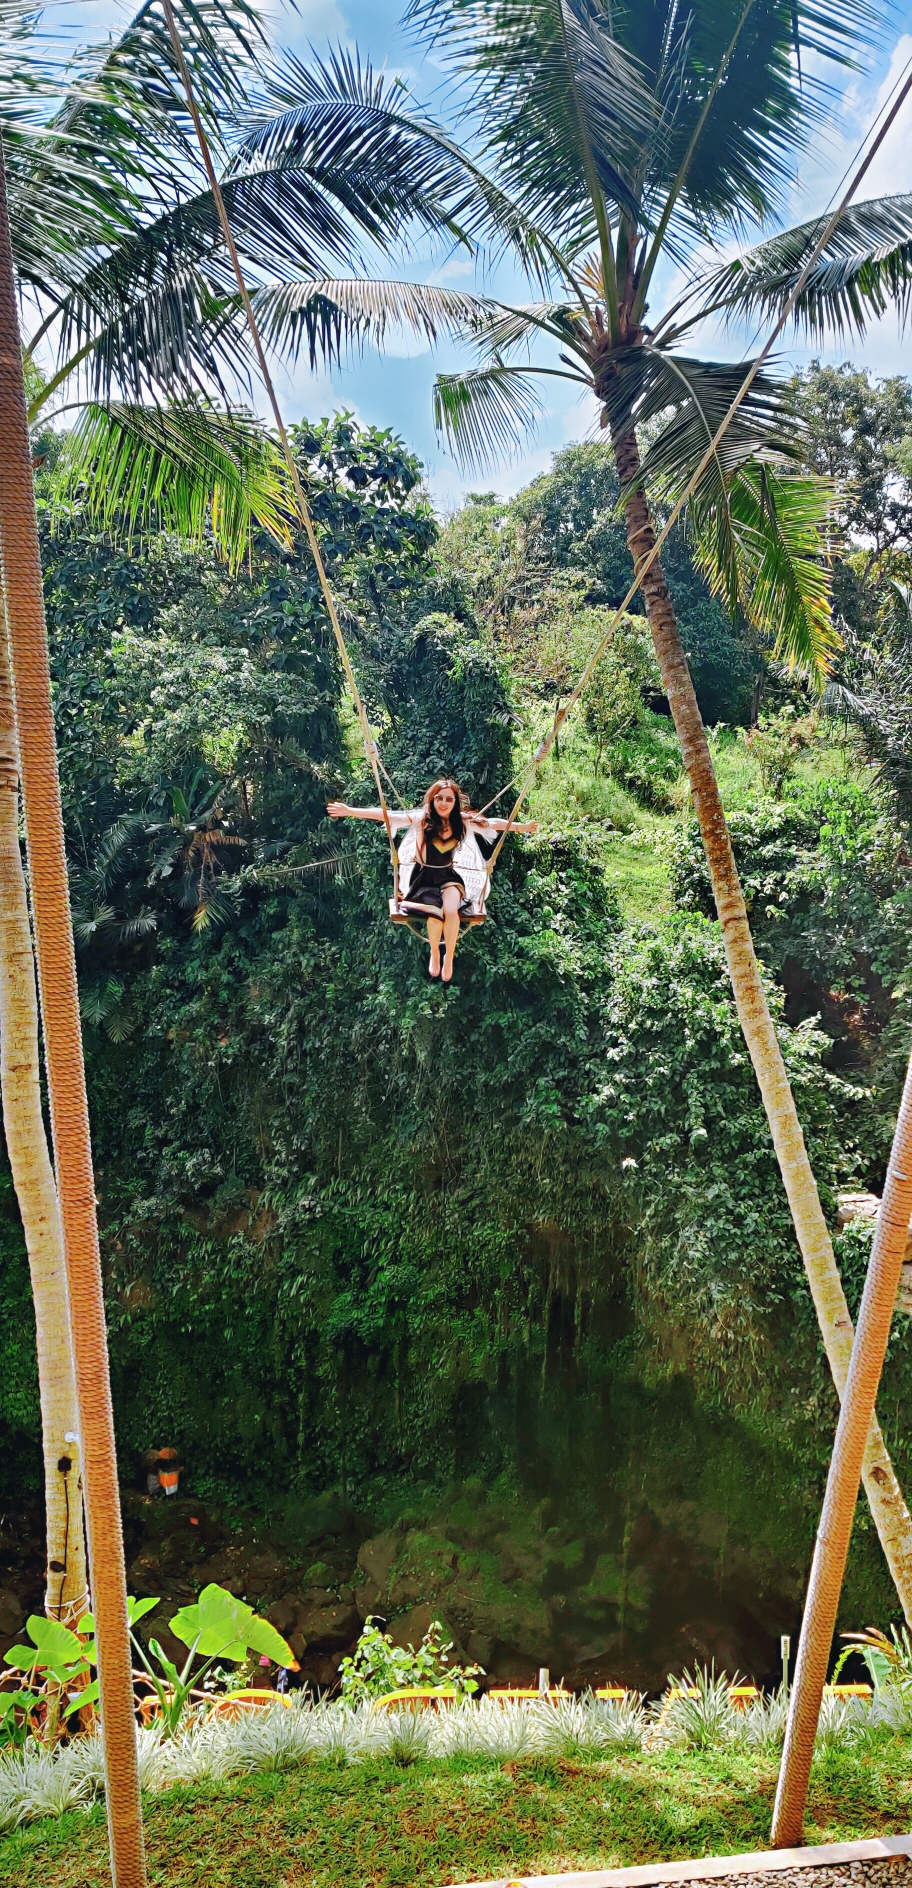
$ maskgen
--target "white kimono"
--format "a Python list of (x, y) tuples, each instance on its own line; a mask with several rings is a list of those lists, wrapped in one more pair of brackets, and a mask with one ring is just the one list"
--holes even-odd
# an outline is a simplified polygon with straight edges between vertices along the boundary
[[(498, 830), (486, 821), (479, 821), (477, 826), (466, 825), (463, 836), (450, 856), (453, 868), (457, 872), (465, 887), (466, 902), (470, 908), (463, 916), (484, 917), (489, 878), (485, 861), (476, 840), (476, 831), (481, 830), (486, 836), (498, 837)], [(418, 844), (422, 808), (409, 812), (410, 823), (398, 847), (399, 863), (397, 894), (399, 901), (408, 901), (409, 885), (422, 863), (418, 858)]]

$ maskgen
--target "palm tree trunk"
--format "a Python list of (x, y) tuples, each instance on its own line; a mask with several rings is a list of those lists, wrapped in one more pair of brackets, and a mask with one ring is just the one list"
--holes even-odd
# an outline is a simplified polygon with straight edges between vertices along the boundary
[(807, 1593), (770, 1839), (774, 1848), (788, 1848), (800, 1843), (817, 1726), (856, 1508), (861, 1464), (884, 1362), (912, 1213), (912, 1062), (910, 1058), (860, 1310), (851, 1363), (834, 1444)]
[(85, 1491), (85, 1506), (97, 1640), (109, 1834), (114, 1888), (146, 1888), (121, 1517), (84, 1068), (52, 708), (40, 560), (4, 173), (0, 152), (0, 560), (9, 639), (50, 1112), (66, 1266)]
[[(845, 1389), (853, 1341), (853, 1327), (754, 949), (745, 905), (705, 731), (661, 564), (657, 557), (643, 577), (642, 589), (663, 685), (670, 706), (701, 831), (738, 1014), (764, 1104), (830, 1368), (841, 1400)], [(871, 1511), (906, 1619), (912, 1626), (912, 1521), (875, 1416), (872, 1420), (864, 1458), (863, 1479)], [(628, 545), (637, 571), (654, 547), (655, 534), (645, 494), (639, 489), (628, 498), (625, 509)], [(622, 485), (635, 478), (640, 464), (636, 436), (631, 432), (614, 438), (616, 464)]]
[(72, 1627), (88, 1608), (76, 1389), (72, 1357), (63, 1242), (57, 1193), (47, 1142), (40, 1096), (38, 1012), (33, 953), (18, 827), (19, 786), (14, 713), (4, 611), (0, 592), (0, 1091), (7, 1148), (27, 1246), (35, 1311), (45, 1484), (47, 1559), (45, 1605), (48, 1615)]

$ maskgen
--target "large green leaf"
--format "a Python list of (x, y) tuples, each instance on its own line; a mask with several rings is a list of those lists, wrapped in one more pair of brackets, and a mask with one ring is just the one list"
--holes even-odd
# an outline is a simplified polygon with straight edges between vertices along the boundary
[(170, 1629), (174, 1635), (204, 1658), (223, 1657), (238, 1663), (244, 1658), (247, 1649), (246, 1628), (253, 1615), (251, 1608), (216, 1584), (210, 1584), (201, 1592), (198, 1602), (180, 1609), (170, 1622)]
[(170, 1629), (187, 1647), (194, 1647), (202, 1658), (224, 1658), (239, 1663), (251, 1649), (266, 1655), (278, 1663), (292, 1663), (293, 1657), (285, 1641), (271, 1624), (254, 1613), (251, 1607), (214, 1583), (203, 1589), (196, 1604), (181, 1609), (170, 1622)]
[(247, 1641), (249, 1649), (267, 1657), (276, 1665), (288, 1667), (294, 1663), (294, 1654), (286, 1641), (271, 1622), (261, 1616), (254, 1615), (247, 1627)]
[(65, 1666), (81, 1660), (83, 1655), (83, 1647), (77, 1634), (59, 1622), (42, 1615), (31, 1615), (26, 1622), (26, 1628), (32, 1643), (32, 1648), (14, 1647), (8, 1655), (9, 1662), (20, 1667), (32, 1662), (37, 1656), (40, 1663), (52, 1666)]
[(52, 502), (58, 512), (77, 498), (93, 521), (126, 535), (146, 527), (170, 530), (198, 543), (210, 534), (231, 565), (236, 565), (246, 553), (255, 524), (264, 527), (280, 542), (290, 543), (285, 467), (275, 444), (249, 413), (223, 413), (201, 400), (160, 408), (131, 405), (89, 406), (67, 439), (52, 478)]
[(91, 1682), (70, 1699), (63, 1712), (64, 1718), (68, 1718), (89, 1706), (98, 1703), (100, 1696), (100, 1685), (97, 1679)]
[(713, 590), (722, 595), (730, 611), (741, 610), (769, 641), (780, 660), (819, 681), (826, 675), (839, 639), (831, 614), (831, 586), (828, 538), (832, 530), (833, 490), (830, 482), (767, 462), (743, 466), (726, 487), (725, 502), (692, 507), (688, 519), (699, 563)]

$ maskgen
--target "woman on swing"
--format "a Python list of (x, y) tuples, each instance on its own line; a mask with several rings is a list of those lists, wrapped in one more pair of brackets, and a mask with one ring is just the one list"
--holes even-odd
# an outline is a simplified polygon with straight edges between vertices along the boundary
[[(426, 917), (430, 949), (429, 976), (448, 984), (451, 980), (462, 918), (483, 914), (486, 885), (485, 861), (492, 854), (495, 834), (511, 829), (521, 833), (534, 833), (538, 822), (512, 823), (504, 819), (490, 819), (471, 810), (455, 780), (441, 777), (430, 786), (419, 809), (389, 813), (392, 828), (409, 828), (399, 851), (400, 868), (397, 889), (400, 910)], [(384, 823), (381, 808), (356, 808), (335, 800), (326, 808), (331, 818), (349, 817)], [(441, 940), (445, 949), (441, 963)]]

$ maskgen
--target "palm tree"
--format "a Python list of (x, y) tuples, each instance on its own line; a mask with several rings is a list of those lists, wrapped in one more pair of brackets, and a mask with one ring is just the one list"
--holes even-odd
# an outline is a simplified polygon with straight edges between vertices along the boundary
[[(246, 548), (253, 520), (288, 540), (284, 488), (274, 445), (244, 408), (214, 402), (208, 389), (246, 368), (245, 339), (227, 277), (215, 205), (195, 172), (169, 36), (154, 0), (148, 0), (120, 40), (82, 70), (55, 112), (46, 108), (55, 80), (34, 63), (29, 18), (0, 0), (0, 435), (0, 560), (16, 724), (0, 679), (4, 829), (0, 852), (0, 981), (5, 1123), (36, 1284), (46, 1454), (50, 1459), (65, 1421), (82, 1448), (99, 1661), (112, 1867), (117, 1888), (140, 1888), (145, 1879), (125, 1601), (125, 1575), (93, 1181), (29, 447), (29, 427), (75, 405), (82, 413), (58, 469), (57, 494), (92, 478), (85, 507), (103, 520), (155, 521), (198, 537), (207, 529), (231, 560)], [(291, 271), (391, 241), (411, 219), (470, 239), (457, 218), (499, 217), (498, 197), (432, 129), (410, 119), (367, 69), (341, 58), (310, 82), (310, 131), (290, 160), (232, 163), (224, 183), (245, 252)], [(226, 163), (223, 123), (246, 103), (245, 81), (255, 70), (256, 21), (245, 0), (193, 0), (182, 13), (183, 36), (209, 136)], [(16, 833), (18, 744), (67, 1291), (58, 1265), (41, 1260), (56, 1217), (49, 1158), (37, 1100), (37, 1021), (33, 979), (23, 961), (22, 875)], [(37, 315), (21, 357), (17, 303)], [(36, 350), (55, 346), (58, 363), (49, 377), (36, 370)], [(50, 1385), (63, 1384), (61, 1411), (50, 1405)]]
[[(77, 493), (92, 519), (100, 524), (149, 521), (197, 539), (205, 534), (235, 563), (247, 549), (253, 521), (289, 542), (284, 481), (276, 446), (238, 395), (250, 381), (248, 340), (214, 201), (192, 136), (161, 0), (146, 0), (119, 40), (85, 56), (67, 73), (58, 110), (24, 124), (18, 84), (4, 85), (0, 56), (0, 124), (5, 136), (12, 245), (26, 328), (25, 360), (32, 428), (75, 414), (52, 485), (61, 504)], [(522, 248), (522, 219), (440, 130), (411, 111), (401, 88), (345, 52), (307, 67), (292, 61), (283, 80), (262, 67), (259, 24), (250, 0), (190, 0), (178, 10), (181, 39), (245, 271), (298, 349), (331, 346), (337, 311), (310, 295), (300, 320), (294, 315), (298, 283), (339, 264), (364, 268), (410, 230), (439, 231), (470, 249), (483, 217)], [(270, 151), (270, 128), (291, 84), (297, 104), (296, 136)], [(13, 81), (36, 56), (29, 46), (10, 64)], [(454, 293), (448, 308), (465, 316), (470, 304)], [(49, 233), (49, 208), (61, 220)], [(51, 352), (51, 372), (39, 367)]]
[[(53, 474), (54, 501), (64, 505), (74, 493), (93, 519), (127, 529), (150, 521), (195, 539), (208, 534), (231, 562), (246, 550), (254, 521), (288, 542), (284, 481), (274, 443), (242, 404), (211, 396), (246, 375), (246, 339), (224, 252), (217, 213), (190, 136), (168, 28), (158, 0), (146, 0), (119, 39), (82, 56), (62, 74), (42, 61), (37, 15), (0, 0), (0, 104), (15, 281), (27, 337), (24, 355), (30, 426), (37, 433), (60, 415), (78, 415)], [(228, 145), (227, 130), (249, 106), (252, 87), (261, 79), (258, 22), (247, 0), (195, 0), (179, 14), (182, 40), (246, 263), (268, 272), (269, 293), (331, 261), (361, 262), (412, 224), (447, 230), (464, 243), (483, 214), (497, 223), (504, 213), (497, 195), (434, 127), (408, 114), (402, 95), (347, 56), (294, 76), (307, 101), (295, 149), (247, 160)], [(17, 841), (15, 736), (0, 669), (4, 827), (0, 859), (0, 1030), (7, 1053), (0, 1071), (7, 1133), (35, 1289), (47, 1471), (49, 1568), (67, 1558), (67, 1592), (75, 1597), (83, 1556), (77, 1444), (63, 1441), (79, 1432), (68, 1352), (61, 1247), (54, 1261), (50, 1161), (37, 1103), (37, 1012), (24, 949), (26, 916)], [(310, 308), (306, 319), (328, 334), (335, 311)], [(60, 1607), (60, 1575), (48, 1581), (48, 1606)]]
[(46, 1512), (46, 1568), (45, 1605), (48, 1615), (72, 1627), (88, 1608), (78, 1413), (70, 1339), (65, 1264), (58, 1198), (42, 1114), (38, 1044), (38, 1006), (25, 880), (20, 852), (18, 755), (4, 613), (0, 606), (0, 1086), (6, 1143), (26, 1241), (35, 1309)]
[[(841, 1397), (852, 1351), (852, 1325), (758, 964), (715, 774), (661, 561), (643, 569), (656, 543), (655, 509), (684, 493), (741, 384), (745, 369), (683, 352), (682, 343), (713, 311), (781, 308), (823, 224), (786, 233), (720, 270), (705, 261), (755, 223), (774, 220), (795, 160), (829, 109), (823, 63), (848, 66), (874, 24), (866, 9), (838, 0), (824, 13), (810, 0), (643, 0), (624, 8), (603, 0), (411, 0), (410, 17), (467, 82), (474, 147), (516, 208), (539, 299), (517, 307), (479, 296), (462, 318), (437, 289), (409, 283), (319, 279), (259, 296), (272, 343), (286, 346), (320, 312), (332, 343), (378, 341), (392, 321), (470, 342), (479, 350), (476, 367), (437, 379), (437, 422), (464, 460), (479, 462), (535, 423), (538, 376), (565, 378), (594, 398), (616, 462), (628, 539), (702, 834), (738, 1013), (762, 1095), (834, 1382)], [(785, 660), (822, 675), (834, 644), (824, 560), (831, 494), (799, 469), (801, 442), (785, 387), (760, 374), (688, 500), (688, 526), (699, 564), (728, 607), (742, 610)], [(809, 322), (880, 305), (912, 280), (912, 197), (856, 206), (842, 217), (799, 305)], [(867, 1447), (863, 1481), (906, 1618), (912, 1620), (912, 1522), (875, 1419)], [(292, 147), (305, 101), (290, 99), (283, 115), (249, 133), (244, 158)], [(678, 280), (661, 311), (652, 312), (664, 283)]]
[[(12, 672), (44, 1036), (72, 1338), (99, 1658), (100, 1696), (113, 1879), (117, 1888), (145, 1888), (145, 1871), (126, 1603), (125, 1569), (94, 1190), (43, 602), (40, 558), (3, 167), (0, 161), (0, 425), (5, 446), (0, 457), (0, 563)], [(30, 977), (11, 990), (5, 1023), (23, 1018), (29, 1031)], [(12, 1146), (17, 1150), (18, 1134), (35, 1118), (13, 1121)], [(7, 1089), (4, 1099), (7, 1122), (19, 1096)], [(46, 1147), (32, 1149), (39, 1171), (46, 1166)], [(60, 1331), (46, 1329), (38, 1340), (52, 1346)], [(7, 1058), (16, 1045), (14, 1032), (7, 1036)]]

